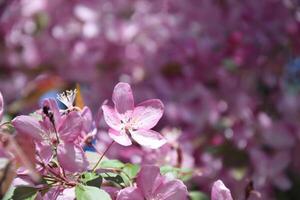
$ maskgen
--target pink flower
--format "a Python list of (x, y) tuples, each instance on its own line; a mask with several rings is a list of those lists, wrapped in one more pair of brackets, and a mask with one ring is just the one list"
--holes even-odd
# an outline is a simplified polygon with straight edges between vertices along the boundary
[(254, 166), (255, 172), (253, 175), (253, 179), (259, 187), (262, 187), (266, 185), (272, 184), (278, 188), (279, 189), (284, 191), (289, 189), (292, 187), (292, 183), (288, 177), (285, 173), (289, 165), (292, 161), (291, 157), (288, 152), (284, 150), (276, 151), (271, 155), (266, 154), (266, 153), (259, 149), (255, 148), (254, 148), (249, 152), (252, 163), (258, 163)]
[(46, 163), (49, 162), (53, 155), (53, 149), (56, 148), (57, 154), (57, 158), (61, 166), (66, 170), (72, 172), (76, 172), (85, 170), (88, 164), (82, 148), (77, 140), (80, 136), (81, 132), (83, 128), (83, 119), (78, 112), (73, 111), (61, 116), (59, 112), (58, 107), (54, 99), (45, 100), (44, 105), (49, 108), (49, 112), (53, 118), (53, 124), (49, 118), (44, 116), (42, 120), (38, 120), (37, 118), (30, 116), (22, 115), (15, 118), (12, 122), (17, 131), (21, 134), (26, 134), (32, 138), (35, 142), (39, 157)]
[(145, 101), (141, 103), (135, 107), (134, 102), (132, 91), (130, 85), (126, 83), (118, 83), (115, 87), (113, 93), (112, 98), (115, 107), (113, 108), (107, 105), (103, 105), (102, 108), (104, 114), (104, 118), (106, 122), (110, 127), (109, 132), (110, 137), (115, 141), (121, 145), (128, 146), (132, 144), (130, 137), (131, 137), (139, 144), (143, 146), (155, 149), (160, 147), (166, 143), (165, 138), (156, 131), (151, 130), (157, 123), (162, 116), (164, 107), (161, 101), (157, 99), (153, 99)]
[(232, 198), (230, 190), (225, 186), (221, 180), (217, 180), (219, 181), (214, 182), (211, 193), (211, 200), (233, 200), (233, 198)]
[(169, 180), (165, 177), (161, 175), (158, 167), (154, 166), (147, 165), (143, 166), (137, 177), (137, 187), (130, 187), (122, 189), (118, 194), (117, 200), (142, 200), (140, 199), (149, 200), (187, 200), (188, 193), (186, 187), (181, 180)]

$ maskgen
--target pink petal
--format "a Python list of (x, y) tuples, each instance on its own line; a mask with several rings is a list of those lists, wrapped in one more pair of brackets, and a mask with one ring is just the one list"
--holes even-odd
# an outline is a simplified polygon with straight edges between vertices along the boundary
[(4, 102), (3, 97), (1, 91), (0, 93), (0, 121), (1, 121), (3, 116), (4, 110)]
[(43, 163), (48, 164), (50, 161), (52, 157), (52, 149), (50, 145), (45, 142), (40, 142), (42, 143), (37, 143), (36, 146), (37, 154), (40, 156), (37, 158), (41, 158)]
[(81, 172), (87, 169), (88, 165), (87, 159), (82, 148), (73, 143), (69, 143), (68, 142), (64, 143), (60, 143), (58, 146), (57, 150), (58, 154), (57, 157), (60, 164), (64, 169), (70, 172)]
[(115, 105), (115, 108), (119, 114), (126, 115), (131, 115), (132, 112), (134, 108), (134, 101), (132, 91), (130, 85), (127, 83), (123, 83), (121, 82), (117, 84), (114, 89), (112, 99)]
[(62, 193), (60, 193), (60, 194), (57, 198), (56, 200), (74, 200), (76, 198), (75, 193), (75, 187), (71, 188), (68, 188), (64, 189)]
[(101, 186), (101, 189), (105, 190), (110, 195), (112, 199), (117, 199), (117, 196), (120, 190), (121, 189), (111, 186)]
[(92, 113), (90, 109), (91, 108), (89, 108), (85, 106), (82, 110), (81, 112), (81, 116), (83, 120), (83, 128), (85, 132), (89, 132), (91, 129), (93, 121)]
[(156, 99), (152, 99), (143, 102), (136, 107), (135, 108), (133, 112), (132, 119), (133, 127), (136, 129), (150, 129), (154, 127), (160, 119), (162, 117), (164, 108), (163, 104), (160, 100)]
[(160, 173), (160, 169), (158, 167), (151, 165), (143, 165), (137, 177), (137, 185), (138, 187), (142, 192), (146, 199), (151, 198), (152, 198), (155, 190), (160, 186), (163, 181), (163, 179)]
[(118, 115), (114, 109), (109, 106), (105, 105), (103, 105), (102, 108), (105, 122), (109, 125), (108, 126), (116, 130), (121, 130), (121, 121), (118, 116)]
[(187, 188), (182, 181), (178, 180), (169, 180), (171, 181), (167, 181), (163, 184), (161, 184), (155, 192), (157, 198), (161, 197), (161, 200), (187, 200), (188, 194)]
[(47, 191), (45, 195), (41, 196), (43, 195), (39, 194), (38, 195), (36, 199), (39, 200), (50, 200), (57, 199), (57, 198), (63, 189), (62, 190), (61, 186), (56, 186), (58, 187), (53, 187), (48, 190), (50, 191)]
[(71, 112), (63, 118), (58, 129), (59, 136), (62, 140), (71, 142), (78, 138), (82, 130), (83, 120), (80, 115), (76, 112)]
[(116, 199), (117, 200), (143, 200), (144, 198), (140, 190), (138, 189), (140, 188), (132, 187), (129, 187), (125, 188), (119, 191), (118, 195)]
[(132, 143), (130, 139), (126, 133), (122, 131), (118, 131), (113, 129), (109, 129), (109, 136), (116, 142), (124, 146), (130, 146)]
[(139, 144), (146, 147), (153, 149), (155, 149), (159, 148), (166, 143), (166, 139), (159, 133), (155, 131), (151, 130), (146, 130), (140, 129), (136, 131), (131, 131), (131, 135), (134, 140)]
[(33, 117), (29, 116), (21, 115), (13, 119), (12, 123), (16, 130), (21, 134), (26, 134), (31, 137), (39, 141), (43, 140), (42, 139), (41, 134), (45, 133), (44, 132), (38, 120), (37, 120)]
[(217, 180), (219, 181), (214, 182), (211, 193), (211, 200), (233, 200), (231, 194), (230, 190), (225, 186), (221, 180)]

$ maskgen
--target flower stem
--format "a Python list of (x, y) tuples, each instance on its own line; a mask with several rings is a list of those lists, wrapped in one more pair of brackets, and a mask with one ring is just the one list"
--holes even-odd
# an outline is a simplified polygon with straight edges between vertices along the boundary
[(108, 151), (111, 147), (113, 145), (114, 141), (112, 141), (108, 146), (99, 159), (94, 167), (93, 168), (92, 170), (94, 173), (96, 169), (100, 163), (104, 156)]

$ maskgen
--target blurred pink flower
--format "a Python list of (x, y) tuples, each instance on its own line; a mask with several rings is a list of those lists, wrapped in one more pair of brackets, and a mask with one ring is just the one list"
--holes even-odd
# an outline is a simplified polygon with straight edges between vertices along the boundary
[(214, 182), (213, 187), (212, 185), (211, 198), (213, 200), (233, 200), (233, 198), (232, 198), (230, 190), (227, 188), (221, 180), (217, 180), (219, 181)]
[(284, 191), (290, 189), (292, 185), (292, 183), (288, 176), (287, 176), (285, 171), (286, 171), (289, 165), (292, 161), (291, 157), (288, 151), (282, 150), (274, 152), (272, 156), (259, 149), (253, 148), (250, 152), (250, 157), (252, 161), (252, 163), (256, 163), (254, 166), (255, 172), (253, 178), (255, 182), (258, 187), (262, 187), (271, 184)]
[(155, 149), (160, 147), (166, 143), (166, 139), (161, 135), (157, 132), (149, 129), (154, 127), (162, 116), (164, 107), (161, 101), (157, 99), (152, 99), (145, 101), (141, 103), (135, 107), (134, 102), (132, 91), (130, 85), (126, 83), (118, 83), (115, 87), (113, 93), (112, 99), (115, 107), (113, 108), (107, 105), (103, 105), (102, 108), (104, 114), (104, 118), (106, 122), (110, 127), (109, 132), (110, 137), (115, 141), (121, 145), (128, 146), (132, 144), (130, 137), (131, 137), (139, 144), (143, 146)]
[(143, 199), (148, 200), (187, 200), (188, 193), (186, 187), (181, 180), (169, 180), (165, 177), (160, 174), (159, 168), (155, 166), (145, 165), (141, 169), (137, 177), (137, 187), (128, 187), (123, 189), (118, 193), (117, 200), (139, 200)]

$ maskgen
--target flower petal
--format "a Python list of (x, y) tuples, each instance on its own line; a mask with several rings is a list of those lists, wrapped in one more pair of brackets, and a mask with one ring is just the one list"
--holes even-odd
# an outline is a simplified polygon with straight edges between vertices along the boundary
[(37, 200), (50, 200), (57, 199), (57, 198), (62, 191), (63, 189), (62, 190), (61, 186), (55, 186), (51, 188), (42, 196), (40, 193), (38, 193)]
[(178, 180), (169, 180), (171, 181), (167, 181), (159, 186), (155, 192), (157, 198), (159, 198), (162, 200), (187, 200), (188, 194), (187, 188), (182, 181)]
[(33, 117), (29, 116), (21, 115), (12, 120), (12, 123), (16, 130), (21, 134), (26, 134), (31, 137), (39, 141), (43, 140), (42, 139), (42, 136), (41, 136), (44, 132), (38, 120)]
[(156, 99), (152, 99), (143, 102), (136, 107), (135, 108), (133, 112), (132, 119), (133, 127), (136, 129), (150, 129), (154, 127), (160, 119), (162, 117), (164, 108), (163, 104), (160, 100)]
[(78, 138), (82, 130), (83, 120), (81, 116), (76, 112), (71, 112), (63, 118), (58, 129), (58, 133), (60, 138), (65, 141), (69, 141), (69, 142), (73, 141)]
[(0, 123), (1, 121), (3, 116), (4, 110), (4, 102), (3, 97), (1, 91), (0, 93)]
[(119, 193), (120, 189), (112, 186), (101, 186), (101, 189), (105, 190), (111, 197), (111, 198), (115, 200), (116, 198), (117, 200), (118, 191)]
[(211, 193), (211, 200), (232, 200), (232, 198), (230, 190), (225, 186), (221, 180), (217, 180), (219, 181), (214, 182)]
[(71, 188), (67, 188), (62, 191), (64, 192), (61, 192), (59, 196), (58, 196), (56, 200), (74, 200), (76, 198), (75, 193), (75, 187)]
[(122, 131), (118, 131), (113, 129), (109, 129), (109, 136), (116, 142), (124, 146), (130, 146), (132, 143), (130, 139), (126, 133)]
[(85, 132), (89, 132), (91, 130), (93, 122), (92, 111), (91, 113), (90, 107), (89, 109), (86, 105), (82, 110), (80, 114), (83, 120), (83, 128)]
[(125, 188), (119, 191), (118, 195), (116, 199), (117, 200), (140, 200), (144, 199), (143, 195), (142, 195), (140, 190), (138, 189), (140, 188), (132, 187), (129, 187)]
[(57, 157), (60, 164), (64, 169), (70, 172), (81, 172), (87, 169), (88, 165), (88, 162), (83, 150), (81, 147), (73, 143), (65, 142), (66, 143), (61, 143), (58, 145), (57, 152)]
[(141, 145), (152, 149), (156, 149), (160, 147), (166, 143), (167, 142), (165, 138), (159, 133), (155, 131), (151, 130), (146, 130), (140, 129), (136, 131), (131, 131), (131, 135), (134, 140)]
[(138, 174), (137, 179), (137, 184), (138, 188), (142, 191), (143, 194), (146, 199), (151, 198), (153, 197), (154, 193), (155, 190), (160, 186), (163, 181), (163, 178), (160, 173), (160, 169), (158, 167), (151, 165), (144, 165)]
[(108, 126), (116, 130), (121, 130), (121, 121), (118, 116), (116, 112), (112, 107), (105, 105), (103, 105), (102, 108), (105, 122), (109, 125)]
[(36, 148), (38, 156), (39, 155), (38, 159), (42, 159), (41, 161), (46, 164), (48, 164), (50, 161), (52, 157), (52, 150), (51, 146), (47, 143), (46, 142), (42, 142), (40, 143), (36, 143)]
[(112, 99), (115, 105), (115, 108), (119, 114), (126, 115), (131, 114), (134, 108), (134, 101), (132, 91), (130, 85), (127, 83), (119, 82), (115, 87), (113, 92)]

